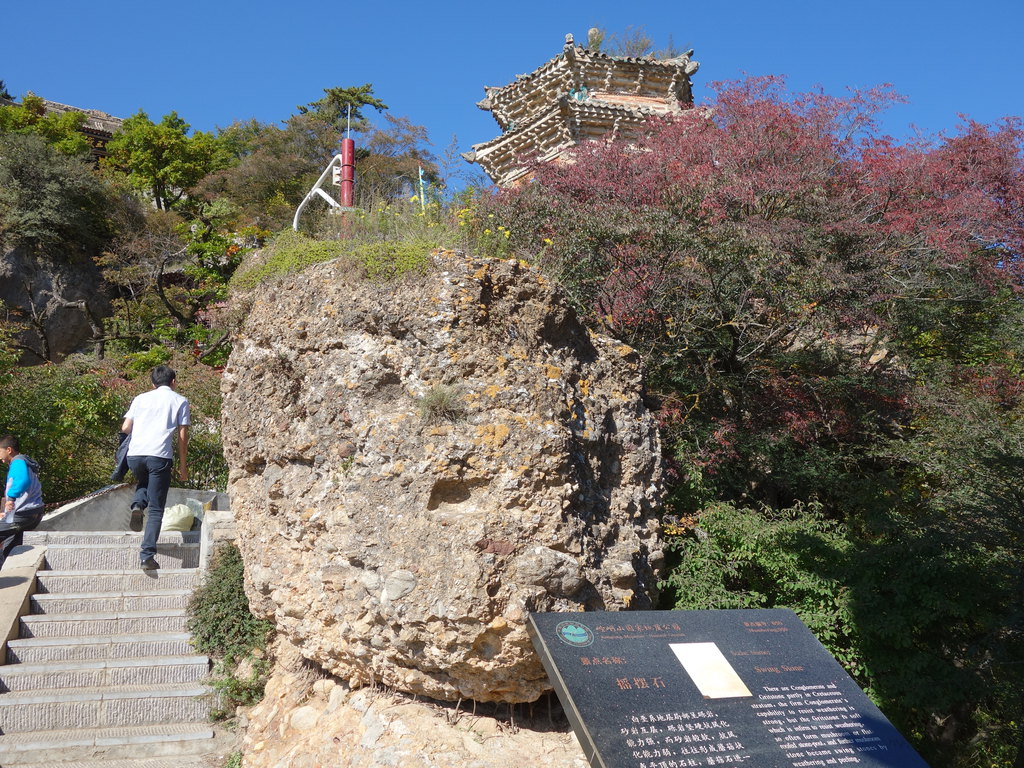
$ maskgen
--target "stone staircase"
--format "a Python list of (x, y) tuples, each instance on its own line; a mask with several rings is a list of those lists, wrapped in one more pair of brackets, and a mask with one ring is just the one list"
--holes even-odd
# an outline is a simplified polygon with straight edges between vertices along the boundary
[(199, 578), (199, 533), (173, 533), (161, 535), (156, 558), (162, 568), (147, 573), (139, 570), (140, 533), (38, 531), (25, 534), (25, 544), (45, 548), (44, 567), (38, 571), (28, 614), (21, 617), (18, 638), (8, 641), (6, 665), (0, 667), (0, 765), (4, 768), (99, 768), (196, 768), (209, 765), (201, 756), (214, 750), (214, 733), (209, 721), (212, 698), (204, 682), (209, 674), (209, 658), (193, 654), (186, 627), (185, 605)]

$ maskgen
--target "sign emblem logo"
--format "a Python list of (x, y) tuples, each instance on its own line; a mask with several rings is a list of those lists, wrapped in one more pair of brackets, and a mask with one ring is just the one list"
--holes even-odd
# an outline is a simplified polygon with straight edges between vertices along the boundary
[(573, 621), (566, 621), (560, 623), (556, 626), (555, 630), (560, 640), (569, 645), (576, 647), (585, 647), (591, 645), (594, 640), (594, 634), (588, 627), (579, 622)]

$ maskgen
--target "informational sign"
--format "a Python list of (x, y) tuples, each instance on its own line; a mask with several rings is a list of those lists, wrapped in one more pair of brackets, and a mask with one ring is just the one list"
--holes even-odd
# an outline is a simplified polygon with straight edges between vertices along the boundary
[(845, 766), (860, 768), (924, 768), (928, 766), (791, 610), (743, 610), (551, 613), (531, 613), (528, 628), (550, 679), (593, 768), (697, 768), (704, 765), (731, 768), (829, 768)]

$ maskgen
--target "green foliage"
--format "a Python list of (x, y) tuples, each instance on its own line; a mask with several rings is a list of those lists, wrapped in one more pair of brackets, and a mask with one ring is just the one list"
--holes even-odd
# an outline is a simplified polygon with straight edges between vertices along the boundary
[(214, 714), (218, 719), (228, 716), (238, 705), (252, 705), (260, 700), (269, 670), (265, 652), (270, 634), (273, 630), (273, 622), (253, 617), (244, 590), (244, 566), (240, 551), (233, 543), (217, 547), (203, 585), (193, 593), (188, 605), (188, 627), (193, 637), (192, 643), (199, 651), (215, 658), (214, 688), (219, 692), (223, 710)]
[[(877, 454), (902, 470), (888, 506), (868, 520), (864, 536), (871, 544), (861, 564), (865, 574), (876, 575), (857, 592), (857, 612), (865, 649), (873, 660), (878, 696), (905, 729), (922, 735), (927, 759), (968, 765), (972, 760), (996, 760), (1020, 737), (1008, 723), (1018, 718), (1024, 698), (1024, 680), (1013, 671), (1024, 656), (1024, 617), (1019, 606), (1024, 584), (1019, 552), (1024, 551), (1024, 519), (1020, 479), (1024, 463), (1024, 409), (1020, 376), (989, 365), (968, 366), (931, 362), (919, 365), (918, 407), (907, 437), (878, 444)], [(941, 720), (930, 714), (936, 709), (945, 713)]]
[(24, 452), (40, 461), (44, 498), (47, 504), (62, 503), (84, 495), (108, 484), (116, 442), (116, 428), (131, 396), (128, 383), (112, 377), (108, 371), (94, 368), (84, 359), (74, 358), (57, 365), (10, 369), (0, 380), (0, 392), (4, 405), (0, 423), (0, 432), (10, 432), (19, 436)]
[(675, 563), (660, 586), (668, 591), (675, 609), (750, 608), (789, 608), (795, 611), (821, 641), (854, 677), (864, 680), (863, 660), (854, 643), (855, 632), (849, 592), (844, 582), (853, 548), (844, 527), (825, 518), (818, 506), (798, 506), (784, 510), (750, 510), (723, 503), (709, 503), (696, 519), (672, 520), (665, 525), (668, 548)]
[(247, 660), (245, 674), (239, 676), (240, 665), (231, 671), (212, 679), (212, 686), (219, 696), (220, 706), (211, 713), (212, 719), (219, 720), (231, 717), (238, 706), (253, 706), (262, 699), (271, 663), (265, 658)]
[[(372, 95), (372, 86), (368, 84), (358, 87), (325, 89), (325, 97), (299, 109), (299, 113), (288, 118), (283, 127), (251, 121), (235, 123), (222, 131), (217, 140), (232, 159), (227, 166), (205, 178), (195, 191), (209, 200), (221, 198), (230, 200), (240, 211), (240, 220), (267, 229), (281, 229), (290, 223), (296, 207), (319, 176), (346, 131), (346, 106), (353, 105), (352, 130), (356, 136), (359, 179), (355, 187), (356, 205), (368, 210), (393, 202), (417, 185), (421, 167), (428, 183), (438, 181), (438, 165), (430, 152), (426, 130), (406, 118), (385, 115), (379, 125), (372, 124), (362, 113), (361, 106), (382, 110), (387, 107)], [(311, 205), (304, 213), (304, 225), (322, 213), (324, 208)]]
[(236, 272), (230, 284), (232, 291), (249, 290), (262, 283), (297, 272), (313, 264), (331, 260), (340, 257), (345, 247), (341, 243), (334, 241), (318, 241), (289, 229), (278, 233), (262, 252), (258, 261), (250, 265), (245, 265)]
[(189, 137), (190, 126), (173, 111), (163, 117), (159, 123), (154, 123), (143, 110), (128, 118), (107, 145), (108, 156), (104, 161), (107, 166), (124, 170), (131, 185), (137, 190), (150, 196), (159, 209), (168, 210), (185, 199), (188, 192), (204, 177), (227, 164), (229, 158), (225, 149), (212, 134), (198, 132)]
[(242, 768), (242, 753), (239, 749), (229, 754), (221, 768)]
[(418, 407), (421, 417), (426, 424), (437, 424), (447, 421), (452, 422), (464, 419), (467, 412), (467, 406), (462, 392), (458, 386), (440, 385), (431, 388), (424, 396), (418, 399)]
[(351, 255), (364, 267), (367, 277), (372, 281), (385, 282), (400, 279), (408, 275), (421, 275), (426, 273), (430, 265), (430, 251), (433, 245), (429, 241), (412, 240), (410, 241), (386, 241), (356, 245), (351, 249)]
[(194, 359), (179, 356), (170, 361), (178, 375), (178, 391), (189, 398), (192, 412), (192, 425), (190, 429), (188, 453), (189, 475), (188, 487), (226, 491), (228, 475), (227, 463), (224, 457), (220, 428), (222, 397), (220, 388), (221, 376), (220, 371)]
[(188, 627), (197, 650), (229, 665), (235, 664), (255, 649), (264, 650), (273, 627), (272, 622), (253, 617), (244, 590), (244, 566), (240, 551), (233, 543), (219, 546), (215, 552), (204, 582), (193, 594), (188, 604)]
[(0, 232), (5, 243), (10, 246), (21, 244), (37, 250), (57, 252), (69, 250), (75, 252), (96, 247), (105, 242), (112, 232), (104, 211), (113, 205), (104, 182), (94, 174), (87, 161), (61, 153), (37, 135), (0, 134)]
[(424, 183), (428, 185), (440, 183), (436, 159), (428, 149), (430, 142), (425, 128), (415, 124), (407, 118), (385, 115), (381, 124), (369, 127), (362, 138), (357, 154), (358, 179), (355, 189), (356, 205), (368, 210), (399, 201), (405, 194), (414, 194), (419, 187), (420, 169), (423, 170)]
[(370, 107), (380, 112), (387, 110), (387, 105), (373, 95), (373, 85), (368, 83), (358, 86), (345, 88), (335, 87), (324, 89), (324, 97), (305, 106), (296, 107), (301, 115), (306, 115), (311, 113), (320, 119), (337, 127), (339, 131), (344, 128), (349, 117), (355, 130), (364, 130), (366, 121), (362, 111), (364, 107)]
[(80, 130), (86, 119), (86, 114), (77, 111), (51, 112), (46, 111), (43, 99), (30, 93), (23, 98), (22, 104), (13, 104), (0, 107), (0, 134), (31, 135), (39, 136), (56, 151), (66, 155), (83, 155), (88, 153), (90, 149), (89, 142)]
[(143, 352), (131, 353), (125, 356), (124, 363), (125, 369), (130, 373), (137, 375), (147, 374), (158, 365), (165, 364), (170, 360), (171, 353), (165, 346), (157, 345)]

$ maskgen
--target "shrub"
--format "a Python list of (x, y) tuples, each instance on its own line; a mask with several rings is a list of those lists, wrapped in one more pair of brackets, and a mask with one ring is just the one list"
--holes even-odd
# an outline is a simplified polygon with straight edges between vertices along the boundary
[(280, 232), (252, 263), (241, 265), (233, 276), (229, 284), (232, 291), (249, 290), (264, 282), (298, 272), (313, 264), (331, 260), (340, 257), (344, 251), (344, 245), (335, 241), (315, 240), (289, 229)]
[(220, 708), (212, 713), (216, 720), (228, 717), (235, 707), (252, 705), (261, 700), (269, 668), (266, 652), (268, 639), (273, 629), (273, 622), (252, 616), (244, 590), (244, 574), (242, 556), (234, 544), (218, 546), (203, 585), (195, 591), (188, 605), (188, 627), (193, 636), (192, 644), (200, 651), (215, 659), (213, 685), (219, 696)]
[(726, 503), (711, 503), (698, 517), (665, 526), (668, 548), (675, 564), (661, 585), (675, 609), (766, 608), (792, 608), (852, 675), (864, 681), (863, 664), (852, 642), (853, 618), (843, 579), (852, 546), (842, 525), (824, 519), (816, 505), (798, 506), (782, 511), (742, 509)]
[(155, 367), (169, 362), (171, 355), (170, 351), (163, 345), (156, 345), (143, 352), (128, 353), (125, 357), (124, 364), (125, 370), (135, 375), (148, 374)]
[(384, 282), (400, 279), (407, 275), (425, 274), (430, 264), (429, 254), (433, 246), (430, 242), (422, 240), (368, 243), (355, 246), (351, 252), (355, 259), (364, 267), (366, 275), (370, 280)]
[(228, 544), (217, 548), (204, 583), (191, 597), (188, 607), (188, 627), (193, 636), (193, 644), (200, 652), (208, 654), (227, 666), (232, 666), (256, 649), (262, 652), (273, 629), (272, 622), (252, 616), (244, 589), (244, 569), (241, 554), (236, 545)]
[(105, 212), (114, 206), (105, 184), (84, 159), (63, 154), (47, 144), (39, 136), (23, 135), (0, 135), (0, 227), (6, 246), (21, 245), (49, 252), (95, 248), (106, 241), (111, 231)]
[(20, 437), (23, 451), (40, 462), (44, 498), (48, 504), (62, 503), (92, 492), (108, 484), (117, 445), (116, 432), (131, 395), (130, 385), (122, 380), (116, 380), (84, 359), (75, 357), (58, 364), (15, 369), (0, 377), (0, 392), (5, 406), (0, 420), (0, 432), (10, 432)]
[(456, 386), (440, 385), (432, 388), (422, 397), (418, 401), (419, 412), (425, 424), (436, 424), (445, 421), (458, 421), (464, 418), (466, 414), (466, 405), (463, 399), (461, 390)]
[(189, 399), (192, 413), (192, 426), (190, 430), (188, 453), (189, 473), (189, 488), (227, 490), (228, 466), (224, 457), (220, 425), (222, 398), (220, 388), (222, 372), (202, 363), (197, 362), (190, 356), (178, 355), (171, 362), (178, 375), (178, 391)]

